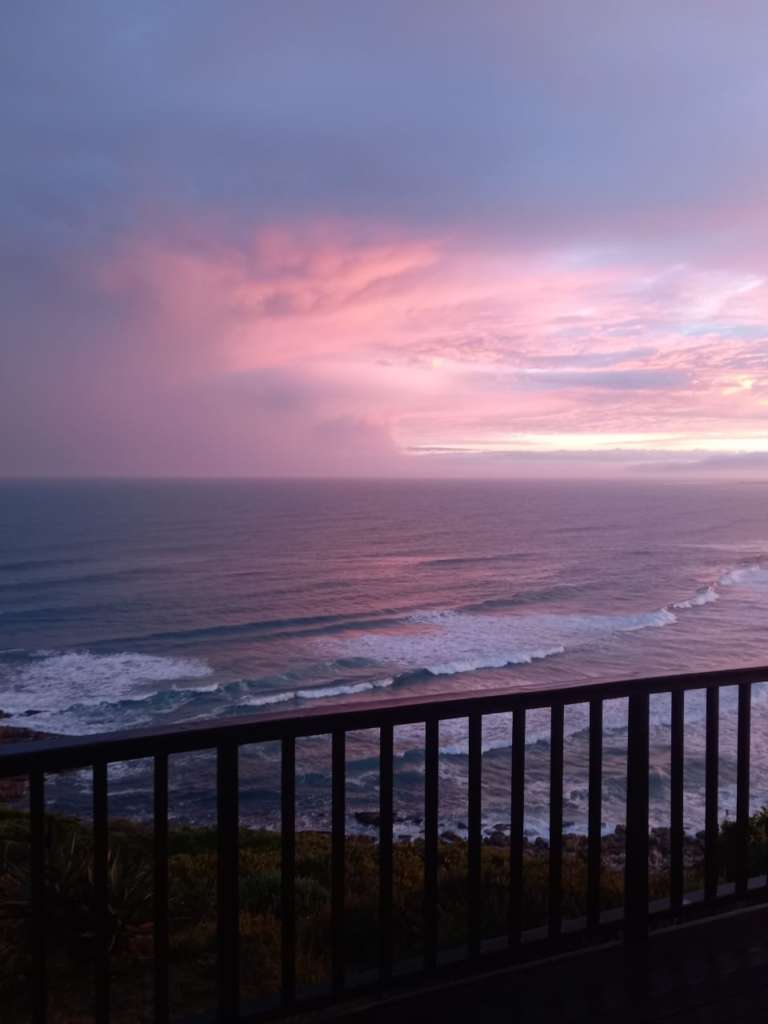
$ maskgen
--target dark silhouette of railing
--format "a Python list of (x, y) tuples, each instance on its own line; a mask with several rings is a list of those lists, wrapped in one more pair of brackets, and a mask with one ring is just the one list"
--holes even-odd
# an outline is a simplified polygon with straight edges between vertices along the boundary
[[(45, 773), (90, 768), (93, 774), (93, 889), (96, 908), (95, 1021), (104, 1024), (110, 1020), (108, 897), (108, 763), (153, 758), (154, 814), (154, 1013), (158, 1024), (169, 1019), (169, 895), (168, 759), (173, 754), (213, 749), (217, 759), (216, 797), (218, 846), (217, 1020), (240, 1020), (239, 933), (239, 748), (246, 744), (281, 741), (281, 858), (282, 1012), (303, 1006), (296, 985), (296, 739), (329, 734), (332, 742), (331, 842), (331, 1000), (341, 1000), (348, 988), (345, 966), (346, 734), (352, 730), (379, 729), (379, 955), (377, 988), (394, 985), (393, 926), (393, 727), (413, 723), (425, 725), (424, 796), (424, 927), (423, 972), (438, 972), (438, 855), (439, 721), (460, 718), (468, 719), (467, 971), (536, 955), (542, 957), (620, 931), (626, 942), (644, 941), (654, 920), (680, 920), (686, 913), (713, 915), (739, 902), (768, 900), (768, 889), (748, 878), (751, 685), (768, 679), (768, 666), (519, 692), (392, 699), (320, 711), (306, 710), (159, 729), (8, 744), (0, 750), (0, 778), (28, 776), (30, 805), (30, 880), (35, 969), (33, 988), (36, 1022), (47, 1020), (45, 870)], [(481, 859), (482, 725), (484, 715), (512, 713), (509, 863), (509, 928), (504, 951), (483, 949), (481, 925)], [(551, 710), (548, 907), (545, 933), (525, 937), (522, 931), (526, 711), (539, 708)], [(562, 926), (564, 722), (566, 705), (589, 704), (589, 775), (586, 912), (581, 930)], [(628, 698), (626, 855), (623, 913), (606, 915), (600, 912), (603, 705), (617, 698)], [(697, 907), (684, 904), (683, 819), (684, 693), (695, 690), (706, 691), (704, 894)], [(670, 899), (661, 907), (649, 902), (649, 697), (655, 694), (671, 694)], [(719, 689), (738, 685), (736, 869), (732, 885), (717, 885)]]

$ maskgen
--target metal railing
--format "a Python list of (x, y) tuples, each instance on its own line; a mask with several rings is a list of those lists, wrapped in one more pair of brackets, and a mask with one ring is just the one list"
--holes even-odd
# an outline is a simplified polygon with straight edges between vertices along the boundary
[[(604, 702), (621, 698), (628, 699), (626, 845), (623, 913), (611, 917), (627, 942), (645, 939), (656, 914), (679, 920), (684, 911), (684, 825), (683, 821), (684, 697), (687, 690), (706, 692), (704, 883), (699, 912), (710, 915), (740, 899), (768, 899), (768, 890), (748, 882), (751, 685), (768, 680), (768, 668), (761, 667), (520, 692), (493, 692), (464, 697), (424, 696), (363, 703), (324, 711), (304, 710), (161, 729), (15, 743), (0, 748), (0, 778), (29, 777), (30, 883), (35, 974), (32, 983), (35, 1021), (47, 1021), (45, 841), (46, 773), (92, 769), (93, 884), (96, 940), (94, 1018), (100, 1024), (110, 1021), (108, 764), (146, 758), (153, 759), (153, 895), (154, 1019), (160, 1024), (169, 1018), (169, 756), (186, 752), (216, 750), (217, 872), (217, 1021), (240, 1021), (239, 888), (239, 747), (249, 743), (281, 742), (281, 1012), (304, 1006), (297, 992), (296, 863), (296, 739), (327, 734), (331, 736), (331, 1001), (341, 1000), (348, 990), (345, 951), (346, 737), (351, 730), (379, 729), (378, 916), (378, 986), (384, 990), (397, 982), (393, 949), (393, 730), (397, 725), (424, 724), (423, 972), (438, 970), (439, 721), (466, 717), (468, 742), (467, 873), (466, 881), (467, 971), (478, 969), (492, 956), (510, 963), (533, 951), (539, 956), (562, 951), (575, 932), (562, 924), (564, 713), (567, 706), (586, 703), (589, 708), (589, 766), (586, 911), (580, 940), (599, 941), (605, 930), (600, 907)], [(509, 859), (509, 926), (503, 953), (484, 950), (481, 916), (482, 856), (482, 727), (484, 716), (511, 712), (511, 769)], [(550, 709), (549, 873), (546, 929), (531, 941), (522, 942), (526, 712), (539, 708)], [(671, 694), (669, 899), (661, 911), (649, 902), (649, 697)], [(738, 686), (736, 834), (738, 863), (733, 886), (717, 886), (719, 697), (722, 686)]]

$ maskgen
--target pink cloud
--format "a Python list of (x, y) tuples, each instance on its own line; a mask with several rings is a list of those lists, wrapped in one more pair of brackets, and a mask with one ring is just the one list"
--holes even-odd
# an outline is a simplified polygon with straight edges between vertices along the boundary
[[(226, 461), (302, 473), (320, 467), (329, 472), (408, 471), (408, 454), (457, 445), (473, 450), (526, 448), (525, 437), (551, 437), (554, 452), (566, 433), (622, 446), (628, 436), (647, 436), (646, 448), (717, 448), (759, 446), (768, 413), (768, 353), (768, 284), (757, 271), (605, 260), (599, 253), (476, 248), (466, 239), (417, 237), (375, 225), (313, 222), (306, 225), (277, 225), (255, 234), (249, 245), (186, 244), (148, 233), (130, 241), (98, 275), (103, 289), (132, 296), (143, 335), (154, 347), (153, 371), (175, 388), (189, 393), (226, 394), (226, 414), (208, 397), (212, 435), (240, 436)], [(249, 435), (255, 447), (243, 452)]]

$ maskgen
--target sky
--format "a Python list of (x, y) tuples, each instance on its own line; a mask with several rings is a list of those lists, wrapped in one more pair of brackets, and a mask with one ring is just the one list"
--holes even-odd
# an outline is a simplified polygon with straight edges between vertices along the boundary
[(768, 4), (743, 0), (582, 1), (356, 0), (131, 0), (7, 0), (0, 15), (0, 217), (0, 476), (618, 476), (768, 475)]

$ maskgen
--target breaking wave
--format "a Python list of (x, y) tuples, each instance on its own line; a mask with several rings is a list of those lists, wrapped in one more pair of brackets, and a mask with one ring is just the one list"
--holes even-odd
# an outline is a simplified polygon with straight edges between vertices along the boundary
[(524, 664), (561, 654), (568, 650), (617, 633), (663, 627), (676, 621), (676, 615), (667, 608), (652, 612), (623, 615), (540, 614), (513, 616), (468, 613), (450, 610), (421, 611), (407, 617), (409, 632), (387, 633), (369, 633), (338, 641), (343, 653), (361, 655), (383, 664), (396, 667), (398, 681), (410, 681), (420, 674), (447, 675)]
[(60, 731), (71, 731), (63, 719), (74, 709), (93, 709), (136, 698), (147, 685), (204, 679), (213, 674), (210, 666), (203, 659), (128, 653), (101, 655), (88, 652), (60, 652), (40, 651), (22, 663), (5, 663), (0, 666), (1, 709), (13, 718), (34, 715), (35, 726)]
[(703, 606), (707, 604), (713, 603), (719, 599), (719, 594), (713, 585), (699, 589), (693, 597), (687, 600), (676, 602), (670, 605), (671, 608), (683, 610)]
[(718, 580), (718, 585), (729, 587), (741, 584), (754, 584), (761, 585), (768, 584), (768, 567), (761, 563), (753, 563), (748, 565), (730, 569), (720, 576)]
[(731, 588), (742, 584), (763, 585), (768, 584), (768, 568), (761, 563), (752, 563), (747, 565), (727, 569), (713, 582), (708, 585), (700, 587), (692, 598), (672, 603), (668, 607), (672, 609), (686, 610), (714, 603), (719, 600), (721, 588)]
[[(714, 581), (701, 586), (695, 593), (654, 611), (614, 614), (551, 612), (524, 607), (579, 588), (579, 584), (564, 584), (449, 609), (398, 610), (398, 618), (371, 618), (371, 612), (264, 620), (232, 626), (215, 626), (197, 631), (197, 635), (248, 631), (272, 633), (300, 632), (322, 657), (278, 675), (228, 680), (218, 677), (211, 665), (202, 658), (125, 652), (115, 653), (5, 650), (0, 659), (0, 708), (14, 720), (58, 732), (90, 732), (141, 725), (160, 719), (172, 722), (290, 704), (351, 697), (399, 685), (412, 685), (432, 678), (528, 664), (601, 642), (616, 635), (671, 626), (682, 616), (718, 602), (730, 587), (763, 588), (768, 584), (768, 565), (760, 561), (724, 569)], [(156, 634), (165, 638), (189, 636), (188, 632)], [(381, 609), (381, 616), (396, 610)]]
[(301, 700), (310, 701), (357, 694), (381, 688), (385, 688), (394, 685), (395, 679), (389, 678), (366, 680), (358, 682), (339, 682), (333, 685), (321, 685), (271, 694), (255, 693), (240, 700), (240, 705), (251, 707), (267, 706), (294, 700)]

